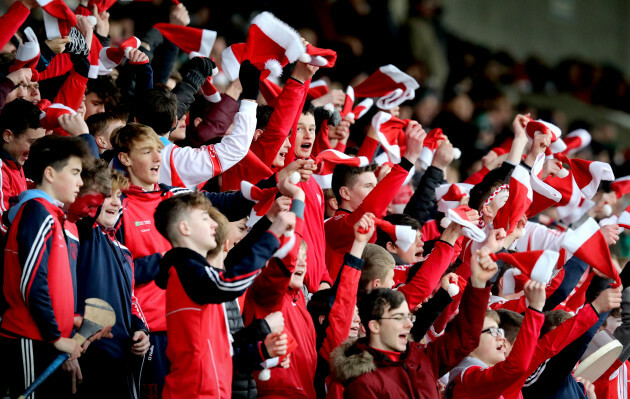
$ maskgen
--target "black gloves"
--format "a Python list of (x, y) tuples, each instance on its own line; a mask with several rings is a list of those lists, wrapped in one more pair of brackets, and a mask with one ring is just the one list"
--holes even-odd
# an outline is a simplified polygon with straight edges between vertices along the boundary
[(341, 121), (341, 116), (339, 110), (335, 108), (332, 104), (327, 104), (321, 107), (316, 107), (314, 111), (315, 123), (318, 128), (325, 122), (330, 125), (337, 127)]
[(218, 70), (216, 65), (212, 59), (203, 57), (195, 57), (181, 67), (180, 72), (183, 77), (183, 81), (190, 84), (194, 88), (196, 92), (206, 80), (208, 76), (213, 76)]
[(259, 90), (259, 86), (261, 71), (251, 64), (249, 60), (246, 60), (241, 63), (239, 74), (239, 78), (242, 88), (242, 98), (245, 99), (256, 100), (258, 96)]

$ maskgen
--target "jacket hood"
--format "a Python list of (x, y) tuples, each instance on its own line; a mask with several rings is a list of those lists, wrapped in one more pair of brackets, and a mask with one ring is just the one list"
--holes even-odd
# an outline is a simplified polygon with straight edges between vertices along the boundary
[(477, 366), (485, 369), (489, 367), (482, 361), (476, 358), (468, 356), (459, 364), (450, 371), (448, 377), (448, 381), (445, 393), (445, 397), (449, 399), (453, 398), (453, 388), (456, 380), (464, 371), (473, 366)]
[(359, 340), (349, 339), (331, 352), (330, 361), (331, 371), (336, 378), (344, 384), (350, 380), (358, 377), (362, 375), (376, 370), (377, 368), (374, 357), (366, 348), (368, 347)]
[(9, 223), (12, 223), (19, 210), (24, 203), (32, 199), (39, 198), (43, 198), (52, 204), (59, 206), (61, 203), (52, 198), (49, 194), (41, 190), (37, 189), (31, 189), (23, 192), (18, 196), (18, 203), (13, 206), (9, 209), (8, 215), (8, 219)]

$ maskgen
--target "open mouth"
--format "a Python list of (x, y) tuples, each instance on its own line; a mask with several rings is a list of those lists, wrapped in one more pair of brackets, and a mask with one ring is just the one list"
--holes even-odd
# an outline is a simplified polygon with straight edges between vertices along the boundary
[(117, 213), (117, 211), (112, 209), (107, 209), (109, 210), (105, 210), (105, 213), (109, 215), (116, 215)]
[(303, 271), (297, 272), (297, 270), (294, 274), (299, 277), (303, 276), (304, 272)]
[(301, 148), (305, 150), (307, 150), (311, 148), (312, 147), (312, 143), (305, 143), (301, 145)]
[(288, 152), (282, 152), (278, 154), (280, 158), (283, 158), (284, 159), (287, 153)]
[(157, 173), (159, 170), (159, 165), (157, 166), (155, 166), (150, 169), (152, 172)]

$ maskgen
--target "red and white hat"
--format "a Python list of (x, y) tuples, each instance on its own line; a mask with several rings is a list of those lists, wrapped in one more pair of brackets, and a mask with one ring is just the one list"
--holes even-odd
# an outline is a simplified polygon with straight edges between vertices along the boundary
[[(137, 37), (133, 36), (126, 40), (117, 48), (109, 47), (105, 47), (101, 49), (100, 54), (100, 60), (102, 64), (106, 69), (110, 70), (117, 66), (122, 62), (124, 58), (128, 57), (131, 50), (136, 49), (140, 46), (140, 41)], [(137, 64), (145, 64), (149, 62), (148, 59), (143, 62)]]
[(415, 92), (420, 86), (414, 78), (403, 72), (393, 65), (389, 64), (381, 67), (360, 84), (354, 88), (356, 97), (380, 97), (377, 101), (377, 106), (382, 109), (393, 109), (407, 100), (412, 100), (415, 96)]
[(279, 96), (282, 91), (282, 88), (273, 82), (268, 79), (260, 81), (260, 92), (268, 105), (274, 106), (276, 100)]
[(262, 189), (252, 184), (245, 180), (241, 181), (241, 192), (245, 198), (255, 203), (250, 214), (247, 224), (247, 226), (252, 226), (269, 211), (275, 200), (275, 196), (279, 193), (277, 187)]
[(630, 229), (630, 206), (628, 206), (618, 217), (616, 221), (616, 224), (625, 229)]
[(557, 204), (562, 199), (562, 195), (554, 188), (541, 180), (542, 176), (542, 169), (546, 159), (545, 154), (539, 154), (532, 167), (530, 179), (530, 182), (533, 192), (532, 202), (526, 214), (528, 219), (535, 216), (546, 209)]
[(60, 127), (58, 120), (59, 117), (66, 114), (74, 114), (77, 112), (75, 110), (63, 104), (59, 103), (53, 103), (43, 110), (44, 111), (40, 116), (40, 120), (41, 126), (47, 130), (52, 130), (56, 129)]
[(351, 112), (346, 115), (346, 117), (350, 117), (354, 118), (355, 121), (359, 119), (365, 115), (367, 113), (374, 103), (373, 99), (369, 98), (367, 98), (362, 101), (353, 108)]
[(300, 60), (308, 64), (320, 67), (329, 68), (334, 67), (337, 57), (336, 52), (332, 50), (319, 48), (309, 44), (306, 47), (306, 54), (308, 55), (302, 57)]
[(217, 103), (221, 101), (221, 94), (218, 90), (214, 85), (212, 81), (213, 76), (208, 76), (203, 84), (202, 83), (201, 90), (203, 95), (206, 100), (213, 103)]
[(457, 183), (455, 184), (442, 184), (436, 188), (436, 197), (438, 206), (437, 208), (439, 212), (446, 213), (449, 209), (453, 209), (460, 206), (460, 201), (467, 196), (469, 196), (469, 191), (475, 186), (465, 183)]
[(618, 199), (629, 193), (630, 193), (630, 176), (627, 176), (614, 180), (610, 185), (611, 190), (615, 192), (616, 196)]
[(344, 165), (359, 167), (363, 167), (369, 165), (369, 160), (365, 156), (353, 157), (345, 154), (339, 151), (332, 149), (321, 151), (315, 158), (315, 163), (316, 169), (313, 173), (313, 177), (322, 189), (331, 188), (332, 186), (332, 176), (335, 166), (343, 164)]
[(168, 40), (183, 51), (187, 53), (197, 53), (202, 56), (209, 57), (217, 36), (217, 32), (210, 30), (177, 25), (166, 23), (158, 23), (153, 26)]
[[(441, 144), (441, 141), (447, 140), (447, 136), (443, 132), (441, 128), (435, 128), (428, 132), (423, 144), (423, 147), (419, 159), (420, 165), (425, 171), (432, 163), (434, 155), (438, 148)], [(457, 148), (454, 148), (454, 159), (459, 159), (461, 155), (461, 151)]]
[(47, 38), (49, 40), (62, 37), (67, 36), (71, 28), (77, 24), (76, 16), (63, 0), (37, 0), (37, 2), (43, 11), (43, 17)]
[(533, 200), (533, 191), (530, 182), (530, 174), (522, 165), (517, 165), (512, 173), (510, 181), (509, 195), (505, 206), (499, 209), (496, 216), (493, 221), (494, 229), (504, 228), (507, 234), (510, 234), (516, 227), (520, 219), (525, 215)]
[(472, 209), (465, 204), (453, 209), (448, 209), (441, 223), (442, 227), (446, 228), (451, 221), (462, 226), (463, 235), (477, 242), (483, 242), (486, 238), (486, 233), (468, 219), (466, 212)]
[(307, 94), (307, 100), (311, 101), (321, 97), (329, 92), (326, 80), (320, 79), (315, 81), (311, 82)]
[(578, 159), (570, 159), (562, 154), (556, 154), (556, 158), (565, 163), (569, 164), (571, 168), (571, 173), (577, 185), (586, 198), (590, 200), (594, 197), (602, 180), (611, 181), (615, 179), (611, 166), (607, 163), (595, 161), (589, 161)]
[(298, 33), (288, 25), (277, 18), (269, 12), (263, 12), (252, 19), (248, 33), (245, 50), (243, 58), (248, 60), (261, 71), (261, 80), (266, 78), (270, 75), (277, 78), (281, 76), (283, 67), (298, 60), (306, 61), (310, 56), (306, 55), (306, 49), (302, 42)]
[(517, 269), (509, 276), (507, 272), (504, 275), (503, 290), (503, 294), (510, 294), (516, 292), (514, 277), (523, 274), (533, 280), (546, 285), (551, 279), (559, 258), (559, 253), (551, 250), (540, 250), (536, 251), (532, 251), (513, 253), (504, 253), (490, 254), (490, 257), (495, 261), (500, 259), (507, 264), (514, 266)]
[(620, 286), (621, 281), (617, 271), (612, 262), (609, 248), (597, 222), (592, 218), (588, 218), (580, 227), (573, 231), (567, 231), (561, 244), (561, 247), (574, 254), (575, 256), (599, 271), (603, 274), (615, 280), (614, 287)]
[(354, 90), (352, 86), (348, 86), (346, 89), (344, 103), (340, 112), (342, 118), (345, 118), (352, 110), (355, 99), (355, 97)]
[(567, 147), (565, 143), (560, 139), (561, 133), (560, 128), (555, 125), (545, 121), (539, 120), (530, 120), (527, 124), (525, 129), (528, 136), (532, 141), (536, 134), (551, 134), (551, 144), (549, 148), (550, 153), (556, 153), (560, 152), (565, 151)]
[(592, 138), (589, 132), (584, 129), (577, 129), (568, 134), (563, 140), (567, 147), (565, 151), (562, 152), (565, 154), (570, 155), (583, 149), (587, 147), (591, 142)]
[(376, 113), (372, 120), (372, 126), (377, 135), (379, 141), (390, 161), (396, 164), (400, 162), (406, 147), (406, 139), (404, 131), (410, 120), (402, 120), (389, 113), (380, 111), (381, 112)]
[(396, 246), (405, 252), (415, 243), (417, 236), (417, 231), (410, 226), (402, 225), (395, 225), (387, 221), (380, 219), (375, 219), (375, 223), (376, 227), (386, 233), (392, 240)]
[(222, 70), (230, 82), (239, 78), (240, 64), (244, 58), (246, 43), (236, 43), (229, 46), (222, 52), (222, 61), (221, 66)]
[(222, 173), (222, 178), (221, 191), (236, 191), (241, 189), (241, 181), (257, 182), (265, 179), (272, 175), (273, 171), (265, 164), (249, 149), (244, 158), (235, 165)]
[(36, 36), (31, 27), (28, 27), (23, 30), (28, 41), (27, 41), (19, 45), (16, 55), (15, 61), (9, 66), (9, 72), (13, 72), (22, 68), (30, 68), (32, 72), (32, 76), (31, 80), (35, 82), (38, 80), (38, 72), (36, 69), (40, 54), (40, 47)]

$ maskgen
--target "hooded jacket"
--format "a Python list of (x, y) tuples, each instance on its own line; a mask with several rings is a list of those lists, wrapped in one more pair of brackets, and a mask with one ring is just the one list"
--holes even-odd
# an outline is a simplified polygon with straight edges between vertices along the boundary
[[(27, 190), (27, 183), (23, 168), (5, 151), (0, 148), (0, 167), (1, 171), (0, 178), (0, 219), (9, 209), (10, 205), (9, 200), (10, 198), (18, 195)], [(4, 235), (8, 229), (3, 223), (0, 227), (0, 232)]]

